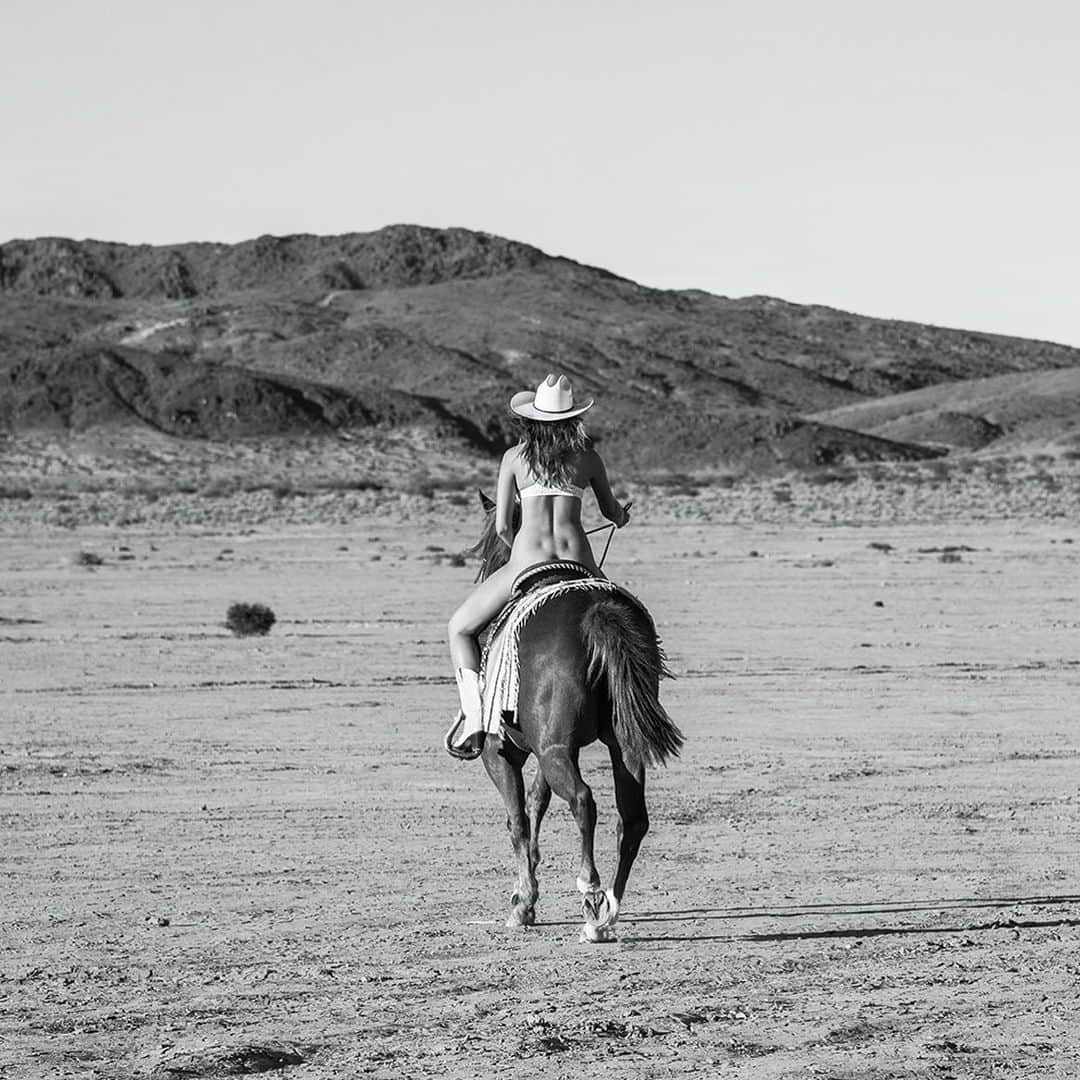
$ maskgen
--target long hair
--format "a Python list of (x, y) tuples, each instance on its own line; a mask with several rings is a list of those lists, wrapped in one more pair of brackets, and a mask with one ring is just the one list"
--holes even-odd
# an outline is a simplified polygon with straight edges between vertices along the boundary
[(587, 448), (588, 441), (583, 422), (577, 417), (565, 420), (543, 421), (520, 418), (520, 425), (522, 448), (521, 456), (530, 471), (540, 482), (565, 487), (575, 483), (574, 459)]

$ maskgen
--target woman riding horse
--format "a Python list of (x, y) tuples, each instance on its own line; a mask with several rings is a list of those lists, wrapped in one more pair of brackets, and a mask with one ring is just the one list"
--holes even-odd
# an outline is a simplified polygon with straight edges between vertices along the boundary
[[(620, 529), (629, 522), (629, 504), (621, 505), (613, 496), (603, 460), (588, 444), (581, 416), (594, 405), (592, 399), (576, 405), (569, 379), (551, 374), (535, 390), (514, 394), (509, 407), (522, 420), (522, 440), (503, 455), (498, 480), (495, 515), (497, 535), (510, 551), (508, 563), (484, 579), (455, 612), (448, 623), (449, 646), (460, 698), (460, 713), (446, 740), (446, 748), (453, 756), (468, 760), (480, 755), (484, 737), (479, 671), (480, 655), (477, 636), (508, 602), (514, 580), (524, 569), (547, 562), (572, 561), (599, 572), (581, 520), (582, 495), (591, 487), (602, 515)], [(519, 499), (521, 523), (515, 535), (513, 525), (514, 513)]]

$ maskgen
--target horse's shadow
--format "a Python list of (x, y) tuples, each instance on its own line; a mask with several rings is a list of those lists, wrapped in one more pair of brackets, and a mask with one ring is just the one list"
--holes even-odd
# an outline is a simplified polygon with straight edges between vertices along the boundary
[[(832, 926), (825, 928), (757, 929), (741, 932), (733, 925), (731, 933), (716, 933), (716, 923), (771, 922), (778, 920), (803, 920), (898, 916), (907, 914), (960, 912), (1032, 906), (1054, 906), (1080, 905), (1080, 894), (1063, 894), (932, 899), (909, 901), (872, 901), (864, 903), (815, 903), (750, 907), (679, 909), (625, 913), (620, 920), (624, 944), (720, 941), (763, 943), (922, 935), (943, 936), (1004, 929), (1032, 929), (1080, 926), (1080, 917), (1019, 918), (1012, 915), (981, 922), (961, 922), (955, 925), (891, 924)], [(677, 927), (693, 923), (685, 932), (666, 930), (667, 926)], [(649, 932), (650, 926), (665, 926), (664, 930)]]

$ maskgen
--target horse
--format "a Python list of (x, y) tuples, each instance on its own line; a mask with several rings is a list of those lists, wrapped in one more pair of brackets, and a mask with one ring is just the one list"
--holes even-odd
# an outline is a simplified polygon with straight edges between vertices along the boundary
[[(517, 868), (517, 884), (512, 896), (508, 928), (534, 925), (538, 898), (539, 832), (553, 792), (568, 803), (580, 831), (581, 859), (576, 885), (583, 896), (583, 942), (614, 941), (616, 923), (632, 867), (649, 826), (645, 792), (646, 769), (678, 754), (685, 738), (659, 702), (659, 681), (671, 675), (650, 615), (641, 604), (622, 591), (581, 590), (557, 595), (545, 601), (520, 629), (518, 699), (513, 728), (501, 738), (487, 736), (481, 756), (486, 770), (502, 797)], [(604, 889), (593, 858), (597, 813), (594, 797), (579, 768), (580, 749), (598, 740), (609, 749), (618, 816), (618, 863), (610, 888)], [(493, 502), (480, 493), (487, 519), (481, 540), (467, 553), (480, 557), (479, 582), (508, 561), (509, 551), (495, 533)], [(533, 754), (538, 767), (527, 794), (522, 768)]]

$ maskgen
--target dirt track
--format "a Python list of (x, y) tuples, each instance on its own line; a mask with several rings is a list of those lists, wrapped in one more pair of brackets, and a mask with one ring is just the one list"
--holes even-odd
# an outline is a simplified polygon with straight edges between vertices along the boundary
[[(0, 612), (0, 809), (4, 834), (0, 923), (0, 1077), (205, 1076), (282, 1062), (255, 1049), (296, 1054), (280, 1077), (421, 1076), (1075, 1077), (1079, 1071), (1080, 868), (1078, 864), (1080, 555), (1067, 523), (888, 527), (637, 525), (618, 536), (609, 569), (652, 607), (678, 678), (665, 686), (665, 702), (689, 738), (682, 759), (650, 779), (651, 831), (629, 887), (617, 945), (579, 945), (574, 827), (564, 806), (554, 805), (546, 827), (539, 926), (524, 933), (504, 930), (512, 862), (497, 795), (479, 766), (452, 763), (438, 745), (454, 702), (442, 641), (445, 619), (472, 576), (423, 546), (462, 547), (468, 536), (382, 522), (346, 529), (204, 536), (86, 532), (5, 538)], [(280, 619), (267, 639), (235, 639), (220, 625), (231, 600), (262, 600)], [(587, 765), (601, 808), (602, 873), (613, 869), (614, 815), (603, 753), (590, 751)], [(97, 569), (72, 562), (80, 547), (105, 557)]]

